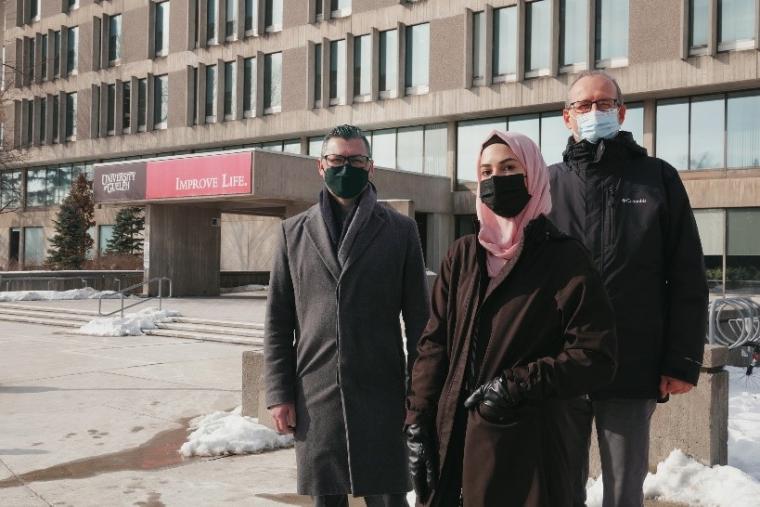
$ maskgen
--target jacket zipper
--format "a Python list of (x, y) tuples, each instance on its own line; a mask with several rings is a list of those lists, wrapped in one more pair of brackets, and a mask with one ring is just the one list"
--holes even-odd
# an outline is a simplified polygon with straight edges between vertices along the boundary
[(615, 210), (616, 186), (610, 186), (605, 189), (603, 204), (603, 226), (602, 249), (602, 269), (606, 264), (606, 260), (608, 256), (608, 251), (613, 243), (615, 223), (614, 224), (615, 214)]

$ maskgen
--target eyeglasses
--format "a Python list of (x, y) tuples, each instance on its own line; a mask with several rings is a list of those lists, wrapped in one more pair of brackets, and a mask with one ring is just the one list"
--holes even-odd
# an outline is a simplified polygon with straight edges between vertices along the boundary
[(356, 155), (346, 156), (334, 154), (328, 154), (321, 157), (331, 166), (335, 166), (335, 167), (344, 165), (348, 162), (352, 166), (362, 168), (366, 167), (372, 159), (370, 157), (362, 155)]
[(619, 105), (617, 99), (600, 99), (595, 101), (581, 100), (570, 103), (568, 107), (580, 113), (586, 113), (590, 111), (595, 103), (598, 111), (607, 111)]

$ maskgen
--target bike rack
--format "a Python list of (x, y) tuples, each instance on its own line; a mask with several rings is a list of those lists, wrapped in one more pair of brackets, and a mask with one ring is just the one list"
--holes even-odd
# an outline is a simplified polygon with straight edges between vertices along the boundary
[[(760, 346), (760, 304), (749, 298), (737, 297), (730, 298), (719, 298), (712, 301), (709, 306), (709, 328), (708, 339), (709, 343), (726, 346), (731, 349), (743, 346)], [(723, 320), (722, 315), (727, 311), (735, 312), (736, 316)], [(725, 321), (731, 333), (727, 333), (721, 323)]]
[[(169, 292), (167, 297), (171, 298), (173, 293), (173, 283), (171, 279), (167, 277), (157, 277), (141, 282), (128, 287), (113, 294), (100, 294), (98, 297), (98, 314), (103, 317), (107, 317), (120, 312), (121, 318), (124, 318), (124, 310), (143, 304), (157, 297), (159, 302), (159, 310), (162, 310), (163, 288), (163, 282), (167, 280)], [(158, 295), (145, 298), (132, 304), (124, 306), (124, 294), (137, 288), (141, 288), (147, 285), (149, 287), (152, 282), (158, 282)], [(120, 299), (120, 309), (114, 311), (106, 314), (102, 313), (102, 301), (105, 296), (110, 299), (115, 297), (117, 294)]]

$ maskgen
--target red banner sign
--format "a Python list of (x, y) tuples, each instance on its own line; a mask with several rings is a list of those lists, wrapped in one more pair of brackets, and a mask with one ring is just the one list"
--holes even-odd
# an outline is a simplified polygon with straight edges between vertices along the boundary
[(147, 161), (146, 199), (245, 194), (250, 194), (252, 189), (251, 172), (251, 152), (236, 153), (208, 156), (189, 157), (167, 160)]

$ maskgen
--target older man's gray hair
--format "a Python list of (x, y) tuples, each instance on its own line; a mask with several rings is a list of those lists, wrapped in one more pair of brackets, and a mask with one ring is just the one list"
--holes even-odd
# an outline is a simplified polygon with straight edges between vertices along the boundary
[(583, 78), (595, 76), (602, 76), (612, 83), (615, 87), (617, 95), (617, 99), (618, 105), (624, 105), (624, 99), (620, 86), (615, 78), (603, 70), (585, 70), (578, 74), (571, 84), (568, 89), (568, 95), (566, 99), (565, 108), (569, 107), (572, 101), (570, 94), (578, 82)]
[(328, 141), (333, 138), (341, 138), (346, 140), (355, 139), (361, 139), (364, 143), (367, 150), (367, 156), (371, 157), (371, 147), (368, 139), (361, 129), (355, 126), (347, 124), (343, 124), (335, 127), (330, 130), (324, 138), (321, 151), (322, 156), (324, 156)]

